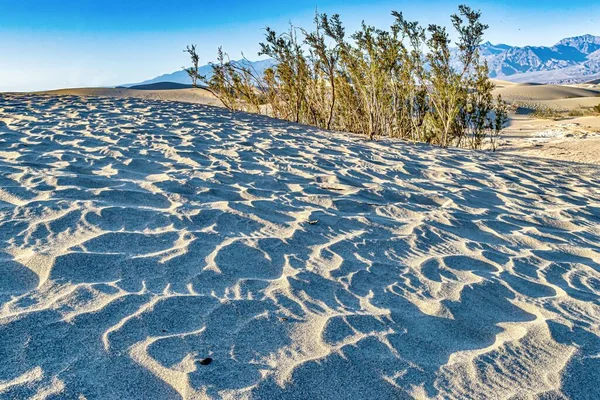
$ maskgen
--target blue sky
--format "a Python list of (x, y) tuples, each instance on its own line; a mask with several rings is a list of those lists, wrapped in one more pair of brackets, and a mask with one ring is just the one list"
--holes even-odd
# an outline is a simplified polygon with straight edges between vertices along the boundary
[[(390, 10), (402, 11), (408, 19), (428, 23), (447, 24), (460, 1), (432, 1), (428, 2), (398, 1), (324, 0), (295, 1), (279, 0), (244, 1), (222, 0), (202, 1), (58, 0), (0, 0), (0, 91), (19, 90), (23, 91), (85, 86), (106, 86), (139, 81), (178, 69), (188, 61), (182, 50), (187, 43), (198, 43), (203, 64), (213, 59), (219, 44), (235, 59), (242, 51), (249, 59), (255, 59), (265, 25), (282, 31), (290, 21), (296, 25), (309, 26), (315, 9), (331, 14), (340, 13), (349, 31), (355, 30), (363, 19), (370, 24), (386, 28), (391, 22)], [(464, 3), (483, 11), (483, 20), (491, 26), (485, 38), (494, 43), (502, 42), (513, 45), (551, 45), (565, 37), (588, 33), (600, 35), (600, 2), (584, 0), (562, 1), (473, 1)]]

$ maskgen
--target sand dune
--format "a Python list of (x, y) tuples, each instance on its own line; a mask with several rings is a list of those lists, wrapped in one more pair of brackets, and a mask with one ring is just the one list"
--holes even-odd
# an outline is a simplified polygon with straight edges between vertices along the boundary
[(0, 278), (0, 398), (200, 399), (205, 398), (310, 399), (333, 398), (600, 398), (600, 167), (460, 150), (445, 150), (388, 140), (366, 141), (357, 136), (329, 133), (260, 116), (235, 114), (203, 105), (133, 99), (23, 95), (0, 96), (0, 233), (3, 245)]
[[(600, 164), (600, 117), (578, 117), (555, 121), (546, 119), (541, 121), (527, 116), (511, 114), (509, 118), (510, 122), (503, 135), (504, 139), (500, 141), (500, 151), (527, 156), (579, 162)], [(576, 111), (586, 111), (600, 103), (600, 87), (585, 84), (565, 86), (555, 85), (521, 84), (499, 80), (492, 80), (496, 87), (495, 94), (501, 94), (509, 104), (517, 104), (521, 107), (546, 107), (563, 112)], [(203, 89), (175, 89), (172, 83), (164, 82), (145, 86), (141, 90), (121, 88), (92, 88), (68, 89), (36, 93), (34, 94), (77, 96), (85, 97), (96, 96), (109, 97), (122, 99), (133, 98), (182, 102), (221, 106), (220, 101), (208, 91)]]
[(537, 157), (581, 163), (590, 163), (600, 165), (600, 117), (592, 116), (569, 118), (558, 120), (536, 119), (526, 115), (511, 116), (508, 127), (504, 130), (498, 151), (506, 153), (529, 157)]
[(536, 102), (539, 105), (545, 105), (559, 111), (567, 111), (587, 109), (594, 107), (600, 103), (600, 99), (599, 95), (594, 97), (588, 97), (566, 98), (551, 100), (540, 100)]
[[(592, 108), (600, 104), (600, 90), (597, 86), (584, 84), (564, 86), (558, 85), (520, 84), (495, 80), (496, 87), (495, 94), (500, 94), (509, 104), (520, 107), (518, 112), (509, 114), (509, 123), (502, 135), (499, 151), (518, 155), (576, 162), (600, 164), (600, 116), (589, 115)], [(554, 110), (562, 116), (557, 119), (540, 119), (531, 114), (537, 109)], [(570, 116), (569, 114), (577, 115), (578, 112), (584, 116)]]
[(207, 90), (201, 88), (189, 89), (173, 88), (169, 85), (165, 86), (158, 85), (153, 90), (152, 86), (148, 86), (141, 89), (117, 88), (84, 88), (62, 89), (40, 92), (35, 92), (32, 94), (56, 96), (104, 97), (118, 98), (120, 99), (131, 98), (135, 98), (151, 100), (174, 101), (180, 102), (202, 104), (220, 106), (221, 102)]
[(194, 87), (190, 84), (185, 84), (173, 82), (156, 82), (158, 83), (146, 84), (134, 85), (129, 87), (129, 89), (140, 90), (165, 90), (186, 89), (191, 89)]
[(496, 89), (500, 89), (508, 87), (511, 87), (519, 84), (513, 82), (496, 79), (490, 79), (491, 82), (495, 85)]
[(574, 98), (599, 97), (600, 90), (573, 86), (555, 85), (529, 84), (519, 84), (507, 85), (499, 84), (493, 93), (497, 94), (501, 94), (504, 99), (508, 101), (523, 100), (558, 100)]
[[(219, 101), (207, 90), (200, 88), (196, 89), (186, 88), (182, 85), (166, 82), (139, 86), (132, 88), (83, 88), (63, 89), (40, 92), (34, 92), (33, 94), (88, 96), (102, 96), (120, 98), (138, 98), (158, 100), (168, 100), (213, 105), (220, 105)], [(557, 85), (525, 84), (519, 84), (498, 80), (492, 80), (496, 86), (494, 94), (501, 94), (504, 99), (510, 102), (520, 100), (540, 101), (567, 100), (575, 102), (579, 99), (594, 99), (600, 101), (600, 88), (592, 85), (575, 85), (571, 86)]]

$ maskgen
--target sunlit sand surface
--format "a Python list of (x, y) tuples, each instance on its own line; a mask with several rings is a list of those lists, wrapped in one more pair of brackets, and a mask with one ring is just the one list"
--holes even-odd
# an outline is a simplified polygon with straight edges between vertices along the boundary
[(0, 100), (0, 370), (0, 398), (172, 399), (231, 398), (279, 399), (362, 398), (600, 398), (600, 170), (598, 166), (489, 153), (441, 149), (389, 140), (368, 141), (358, 136), (325, 132), (281, 121), (200, 105), (139, 99), (20, 95), (1, 95)]

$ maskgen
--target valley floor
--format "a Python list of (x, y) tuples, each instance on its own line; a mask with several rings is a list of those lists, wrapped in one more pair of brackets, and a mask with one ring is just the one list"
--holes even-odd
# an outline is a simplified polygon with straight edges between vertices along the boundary
[(0, 94), (0, 98), (0, 390), (1, 398), (175, 399), (218, 398), (560, 398), (600, 398), (600, 166), (416, 145), (390, 140), (367, 141), (358, 136), (329, 133), (260, 116), (231, 113), (205, 105), (137, 99)]
[[(495, 81), (497, 87), (494, 94), (500, 94), (513, 108), (520, 108), (519, 112), (510, 114), (508, 127), (503, 132), (498, 151), (518, 155), (584, 163), (600, 164), (600, 115), (589, 115), (592, 107), (600, 105), (600, 85), (587, 84), (566, 86), (562, 85), (519, 84), (509, 82)], [(541, 119), (534, 114), (536, 110), (547, 111), (551, 114), (555, 114), (554, 119), (549, 118)], [(580, 116), (568, 116), (571, 115), (583, 114)]]
[(531, 158), (535, 157), (600, 165), (600, 116), (594, 116), (567, 118), (559, 120), (537, 119), (527, 116), (512, 115), (509, 122), (509, 126), (503, 131), (498, 151)]

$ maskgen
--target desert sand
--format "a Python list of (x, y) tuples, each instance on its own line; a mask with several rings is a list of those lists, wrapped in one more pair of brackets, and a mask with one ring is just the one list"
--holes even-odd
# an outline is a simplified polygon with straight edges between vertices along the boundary
[(590, 163), (600, 165), (600, 116), (591, 116), (568, 118), (557, 120), (540, 119), (532, 118), (526, 115), (513, 115), (509, 120), (509, 124), (503, 133), (499, 148), (500, 152), (524, 156), (569, 161), (581, 163)]
[[(502, 135), (499, 151), (506, 153), (524, 156), (530, 158), (535, 157), (584, 163), (600, 164), (600, 115), (585, 115), (590, 108), (600, 104), (600, 87), (593, 84), (572, 85), (568, 86), (559, 85), (519, 84), (501, 81), (494, 81), (497, 87), (494, 92), (501, 95), (505, 101), (514, 106), (519, 106), (525, 109), (540, 107), (562, 112), (563, 116), (555, 120), (536, 118), (527, 112), (513, 113), (509, 114), (509, 123)], [(569, 116), (569, 112), (582, 112), (584, 116)]]
[(530, 158), (517, 155), (437, 148), (385, 139), (375, 141), (203, 105), (132, 98), (0, 94), (0, 232), (3, 250), (0, 284), (0, 398), (152, 399), (253, 398), (259, 399), (384, 398), (600, 398), (600, 166)]
[(221, 106), (223, 104), (213, 95), (207, 90), (201, 88), (165, 89), (160, 85), (144, 85), (145, 89), (115, 88), (82, 88), (62, 89), (32, 93), (35, 94), (49, 96), (66, 96), (89, 97), (107, 97), (120, 99), (131, 98), (135, 98), (152, 100), (171, 101)]
[(508, 101), (516, 100), (520, 99), (525, 100), (560, 100), (572, 98), (593, 98), (598, 97), (600, 91), (593, 86), (585, 85), (569, 85), (534, 84), (520, 84), (504, 81), (492, 80), (496, 85), (495, 94), (501, 94), (504, 99)]
[[(500, 141), (498, 151), (532, 158), (540, 158), (587, 163), (600, 164), (600, 116), (565, 117), (558, 120), (538, 119), (526, 114), (511, 112), (509, 116), (509, 121)], [(496, 86), (495, 95), (499, 94), (512, 106), (544, 107), (565, 112), (577, 110), (586, 110), (600, 103), (600, 84), (563, 85), (519, 84), (500, 80), (492, 80)], [(152, 100), (171, 101), (218, 106), (223, 105), (212, 93), (204, 89), (177, 88), (180, 84), (164, 83), (140, 86), (141, 89), (113, 88), (87, 88), (65, 89), (33, 93), (46, 96), (107, 97), (119, 99), (137, 98)]]

